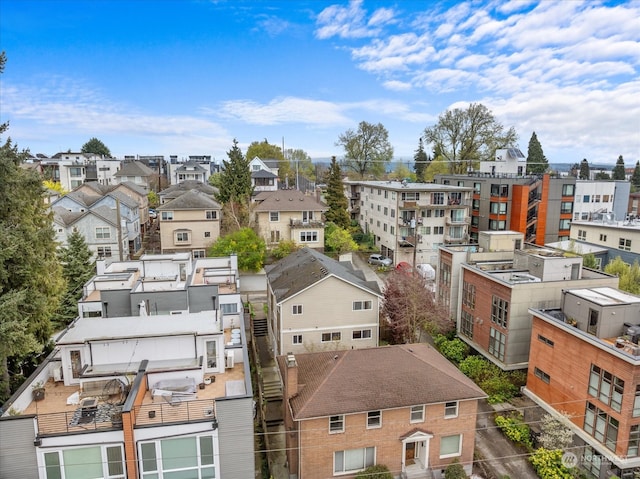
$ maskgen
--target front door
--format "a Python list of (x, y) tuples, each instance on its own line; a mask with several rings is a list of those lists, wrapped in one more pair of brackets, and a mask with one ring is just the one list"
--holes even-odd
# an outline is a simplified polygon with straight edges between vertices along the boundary
[(408, 442), (410, 443), (406, 443), (405, 458), (405, 463), (406, 465), (410, 465), (414, 463), (415, 455), (415, 442)]
[(82, 366), (81, 358), (81, 354), (79, 350), (70, 350), (70, 357), (72, 373), (72, 378), (77, 378), (79, 377)]

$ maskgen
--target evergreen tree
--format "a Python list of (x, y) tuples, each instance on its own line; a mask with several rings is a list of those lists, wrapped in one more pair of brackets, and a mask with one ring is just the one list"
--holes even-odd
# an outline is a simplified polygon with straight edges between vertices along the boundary
[(640, 189), (640, 161), (637, 161), (631, 180), (632, 185), (637, 189)]
[(427, 167), (429, 163), (430, 159), (424, 149), (423, 144), (423, 140), (421, 137), (419, 140), (419, 146), (414, 156), (414, 169), (418, 182), (424, 182), (424, 174)]
[(616, 165), (613, 169), (612, 174), (612, 179), (615, 180), (625, 180), (626, 178), (625, 171), (625, 167), (624, 160), (622, 155), (620, 155), (617, 160)]
[(341, 228), (347, 229), (350, 225), (350, 218), (347, 210), (348, 206), (348, 201), (344, 193), (341, 170), (334, 155), (332, 158), (328, 173), (327, 190), (325, 196), (325, 200), (329, 208), (325, 214), (326, 220), (335, 224)]
[(75, 319), (78, 315), (78, 308), (77, 303), (81, 299), (84, 285), (95, 273), (95, 264), (92, 253), (87, 244), (84, 238), (75, 227), (68, 238), (67, 246), (59, 249), (58, 253), (58, 257), (62, 267), (62, 274), (66, 282), (66, 288), (60, 305), (53, 319), (56, 327), (61, 328), (67, 325)]
[(82, 153), (86, 153), (98, 155), (107, 158), (111, 158), (111, 153), (108, 147), (101, 141), (94, 137), (87, 142), (82, 146), (81, 151)]
[(232, 148), (227, 153), (229, 160), (223, 160), (219, 181), (219, 191), (216, 196), (216, 200), (223, 204), (230, 202), (248, 204), (253, 191), (251, 180), (251, 174), (248, 161), (244, 157), (236, 139), (234, 139)]
[(579, 174), (579, 179), (586, 180), (590, 179), (590, 169), (589, 164), (586, 158), (581, 161), (580, 165)]
[(533, 132), (528, 145), (527, 164), (527, 172), (531, 174), (541, 174), (545, 173), (549, 166), (540, 143), (535, 132)]

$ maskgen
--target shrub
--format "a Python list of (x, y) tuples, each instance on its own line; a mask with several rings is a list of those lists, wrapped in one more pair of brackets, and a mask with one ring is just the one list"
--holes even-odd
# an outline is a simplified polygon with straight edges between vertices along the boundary
[(448, 339), (447, 336), (439, 334), (435, 336), (434, 340), (436, 348), (449, 360), (457, 364), (464, 360), (466, 355), (468, 354), (468, 345), (458, 338)]
[(525, 376), (520, 372), (512, 372), (508, 373), (501, 370), (498, 366), (479, 356), (467, 356), (459, 365), (461, 371), (478, 385), (489, 396), (487, 400), (490, 404), (508, 401), (519, 393), (519, 386)]
[(366, 469), (357, 475), (356, 475), (355, 479), (393, 479), (393, 476), (386, 465), (379, 464), (377, 465), (371, 466)]
[(500, 415), (495, 418), (496, 425), (498, 426), (508, 439), (518, 444), (530, 447), (532, 446), (529, 426), (525, 424), (521, 415), (513, 414), (509, 416), (502, 416)]
[(576, 477), (575, 468), (568, 468), (562, 464), (562, 450), (550, 450), (542, 448), (539, 448), (531, 455), (529, 459), (540, 479), (573, 479)]
[(463, 467), (460, 463), (458, 459), (457, 459), (445, 468), (444, 479), (467, 479), (468, 477)]
[(281, 240), (276, 247), (272, 249), (271, 253), (274, 258), (279, 260), (287, 256), (291, 253), (301, 248), (299, 246), (294, 240)]

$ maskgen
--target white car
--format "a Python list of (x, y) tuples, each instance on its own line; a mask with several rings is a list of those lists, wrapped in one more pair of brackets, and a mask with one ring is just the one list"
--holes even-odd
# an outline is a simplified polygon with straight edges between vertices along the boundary
[(368, 263), (372, 265), (389, 266), (391, 266), (393, 262), (391, 259), (380, 254), (373, 254), (369, 256)]

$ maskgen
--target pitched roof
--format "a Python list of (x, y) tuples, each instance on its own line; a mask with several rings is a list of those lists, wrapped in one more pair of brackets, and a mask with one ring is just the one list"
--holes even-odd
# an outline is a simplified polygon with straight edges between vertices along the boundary
[[(295, 420), (417, 405), (487, 397), (484, 392), (430, 345), (421, 343), (362, 349), (296, 354), (298, 394), (291, 397), (289, 402)], [(279, 356), (277, 360), (283, 377), (287, 377), (286, 356)]]
[(137, 201), (136, 201), (125, 193), (119, 190), (114, 189), (106, 195), (118, 200), (123, 204), (127, 206), (132, 209), (136, 208), (139, 206)]
[(115, 210), (107, 206), (98, 206), (98, 207), (91, 209), (88, 213), (100, 218), (109, 223), (117, 227), (118, 223), (117, 215)]
[(218, 189), (212, 186), (196, 180), (188, 180), (169, 186), (157, 194), (164, 198), (175, 198), (183, 194), (187, 191), (194, 189), (209, 195), (212, 196), (218, 193)]
[(120, 187), (125, 187), (141, 196), (147, 196), (147, 191), (145, 191), (145, 189), (138, 185), (130, 181), (125, 181), (116, 185), (112, 185), (112, 191), (113, 189), (117, 189)]
[(269, 171), (262, 169), (259, 170), (251, 172), (251, 177), (254, 178), (277, 178), (277, 175)]
[(72, 199), (78, 203), (84, 206), (89, 207), (104, 196), (102, 194), (96, 195), (92, 195), (79, 191), (75, 190), (70, 192), (65, 195), (68, 198)]
[(378, 284), (374, 281), (370, 282), (366, 280), (362, 272), (355, 269), (350, 262), (338, 262), (310, 248), (304, 248), (290, 254), (270, 267), (265, 267), (269, 284), (278, 303), (321, 281), (330, 276), (336, 277), (379, 296), (381, 295)]
[(190, 160), (182, 164), (177, 169), (176, 167), (176, 171), (181, 171), (196, 170), (202, 172), (206, 172), (207, 170), (194, 160)]
[(174, 199), (162, 205), (157, 208), (158, 211), (171, 210), (203, 209), (219, 209), (221, 208), (220, 204), (215, 201), (208, 195), (196, 189), (185, 192)]
[(67, 227), (71, 225), (77, 221), (80, 217), (86, 214), (86, 212), (80, 212), (70, 211), (63, 207), (59, 206), (53, 206), (52, 210), (54, 214), (54, 221), (64, 225)]
[(291, 189), (285, 190), (276, 190), (265, 196), (261, 196), (262, 201), (256, 206), (255, 211), (325, 211), (329, 208), (324, 204), (318, 201), (315, 197), (307, 195), (300, 191)]
[(122, 162), (120, 170), (113, 175), (117, 177), (126, 176), (136, 176), (147, 177), (152, 175), (156, 172), (150, 168), (143, 163), (138, 161), (126, 161)]

